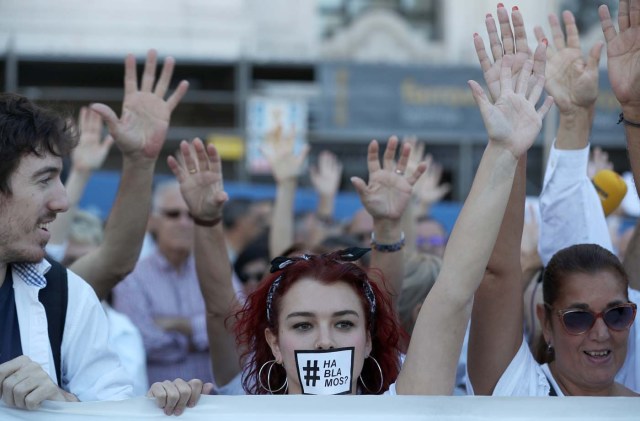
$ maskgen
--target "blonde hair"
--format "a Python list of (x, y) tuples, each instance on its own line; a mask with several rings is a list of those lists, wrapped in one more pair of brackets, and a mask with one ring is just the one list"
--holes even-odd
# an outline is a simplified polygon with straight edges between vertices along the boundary
[(404, 267), (405, 265), (403, 284), (398, 307), (401, 324), (408, 334), (411, 335), (414, 327), (414, 321), (412, 316), (413, 310), (416, 306), (424, 301), (433, 285), (440, 271), (442, 264), (442, 259), (434, 255), (425, 253), (413, 253), (405, 257)]

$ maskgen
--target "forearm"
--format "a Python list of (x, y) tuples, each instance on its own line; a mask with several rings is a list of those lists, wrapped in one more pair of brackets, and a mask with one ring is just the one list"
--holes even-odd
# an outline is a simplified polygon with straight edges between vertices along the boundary
[(211, 359), (214, 373), (219, 384), (227, 384), (240, 370), (239, 355), (231, 325), (227, 326), (227, 317), (240, 306), (231, 282), (232, 274), (222, 228), (219, 224), (213, 227), (196, 227), (195, 240), (195, 252), (196, 268), (207, 311), (207, 321), (206, 325)]
[(105, 298), (116, 284), (132, 271), (138, 259), (145, 233), (150, 208), (155, 161), (130, 159), (124, 156), (123, 169), (117, 195), (106, 225), (103, 243), (92, 253), (81, 258), (72, 266), (73, 270), (84, 278), (94, 289), (100, 299)]
[(521, 275), (520, 248), (524, 219), (524, 208), (526, 184), (526, 157), (522, 156), (519, 162), (510, 197), (496, 242), (483, 279), (475, 295), (471, 319), (471, 327), (469, 340), (468, 371), (476, 395), (490, 395), (498, 380), (518, 350), (522, 340), (522, 285), (519, 279)]
[[(625, 131), (629, 156), (637, 193), (640, 195), (640, 127), (636, 127), (626, 124), (625, 127)], [(636, 107), (623, 107), (622, 109), (624, 116), (624, 118), (635, 123), (640, 123), (640, 109)]]
[[(386, 284), (382, 287), (390, 292), (394, 305), (397, 305), (402, 289), (402, 285), (404, 276), (404, 250), (392, 251), (383, 251), (377, 250), (376, 246), (372, 246), (371, 267), (381, 271)], [(373, 231), (375, 238), (375, 243), (379, 245), (390, 245), (398, 243), (402, 237), (402, 228), (401, 219), (380, 219), (374, 218)]]
[[(397, 385), (400, 394), (450, 394), (453, 389), (458, 358), (469, 318), (473, 295), (481, 279), (495, 243), (513, 183), (517, 161), (510, 151), (489, 143), (482, 159), (470, 192), (453, 229), (445, 253), (443, 267), (433, 288), (427, 297), (416, 322), (406, 360)], [(425, 373), (430, 373), (430, 382), (425, 382), (422, 378)], [(431, 358), (420, 358), (427, 354)]]
[(629, 277), (629, 287), (633, 289), (640, 290), (640, 219), (639, 219), (632, 236), (627, 247), (623, 263), (625, 270)]
[(273, 219), (269, 233), (269, 249), (271, 258), (277, 257), (286, 249), (293, 244), (294, 234), (294, 217), (293, 212), (295, 193), (297, 186), (297, 182), (295, 178), (289, 179), (277, 182), (276, 191), (276, 195), (273, 212)]
[(576, 244), (585, 243), (594, 243), (611, 250), (612, 248), (611, 239), (600, 200), (596, 191), (586, 173), (589, 151), (586, 147), (581, 150), (559, 150), (554, 147), (551, 151), (545, 174), (543, 189), (540, 196), (540, 224), (539, 253), (542, 263), (546, 264), (556, 252), (563, 248)]
[(195, 253), (196, 271), (208, 314), (221, 315), (225, 317), (229, 315), (231, 311), (236, 309), (239, 303), (232, 285), (232, 272), (221, 223), (213, 227), (196, 226), (195, 235)]
[(594, 116), (594, 106), (587, 108), (579, 108), (575, 111), (571, 113), (560, 113), (559, 124), (556, 142), (556, 148), (561, 149), (580, 149), (584, 148), (588, 145), (591, 128)]
[[(489, 143), (480, 164), (470, 192), (457, 220), (448, 242), (444, 257), (443, 267), (457, 270), (462, 269), (465, 277), (453, 276), (452, 279), (457, 279), (449, 291), (460, 300), (457, 304), (463, 304), (467, 302), (475, 291), (485, 270), (496, 242), (513, 184), (518, 161), (509, 151)], [(471, 274), (479, 274), (477, 279)]]

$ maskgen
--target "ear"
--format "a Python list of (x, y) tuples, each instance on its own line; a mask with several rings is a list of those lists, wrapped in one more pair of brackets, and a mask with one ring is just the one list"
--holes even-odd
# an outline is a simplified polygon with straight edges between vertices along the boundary
[(367, 337), (365, 347), (365, 355), (368, 356), (371, 354), (372, 350), (372, 344), (371, 333), (368, 328), (367, 331)]
[(545, 341), (545, 343), (549, 344), (551, 340), (552, 335), (551, 322), (547, 317), (545, 309), (544, 304), (536, 304), (536, 312), (540, 325), (541, 330)]
[(281, 354), (278, 342), (278, 338), (276, 334), (274, 334), (270, 328), (265, 328), (265, 338), (268, 344), (277, 363), (282, 363), (283, 361), (282, 354)]

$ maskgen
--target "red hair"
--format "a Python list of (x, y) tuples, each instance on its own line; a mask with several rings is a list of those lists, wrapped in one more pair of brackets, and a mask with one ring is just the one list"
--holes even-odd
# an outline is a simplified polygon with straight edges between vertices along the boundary
[[(340, 261), (339, 252), (329, 254), (307, 256), (309, 259), (297, 258), (289, 265), (266, 276), (255, 291), (248, 297), (243, 307), (235, 316), (235, 329), (238, 346), (244, 351), (241, 357), (245, 367), (242, 378), (243, 387), (249, 394), (269, 394), (259, 385), (263, 384), (276, 391), (285, 382), (286, 372), (280, 365), (274, 365), (271, 375), (271, 384), (267, 383), (267, 368), (260, 374), (260, 368), (274, 358), (265, 337), (265, 328), (270, 328), (274, 333), (278, 333), (278, 318), (280, 302), (291, 286), (299, 279), (309, 277), (326, 284), (344, 282), (351, 286), (357, 294), (365, 310), (366, 323), (371, 336), (372, 349), (370, 355), (378, 361), (382, 374), (380, 380), (380, 371), (373, 361), (366, 359), (358, 383), (363, 394), (382, 393), (396, 380), (400, 369), (400, 336), (404, 335), (390, 301), (388, 292), (384, 291), (376, 282), (370, 282), (370, 278), (366, 271), (354, 263)], [(267, 302), (272, 284), (280, 277), (279, 285), (273, 291), (271, 324), (267, 317)], [(365, 294), (368, 283), (375, 297), (375, 313), (371, 315), (371, 305)], [(287, 393), (284, 389), (276, 393), (282, 394)]]

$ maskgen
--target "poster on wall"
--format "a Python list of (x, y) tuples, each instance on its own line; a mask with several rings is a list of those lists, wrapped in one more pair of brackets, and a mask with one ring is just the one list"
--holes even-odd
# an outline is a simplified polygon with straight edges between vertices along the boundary
[(299, 153), (307, 142), (308, 126), (308, 106), (306, 101), (297, 99), (290, 99), (259, 95), (255, 95), (250, 97), (247, 103), (247, 122), (246, 130), (247, 136), (246, 163), (248, 172), (255, 175), (267, 174), (271, 172), (269, 164), (260, 149), (269, 136), (273, 137), (280, 126), (283, 137), (294, 136), (294, 153)]

